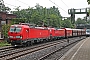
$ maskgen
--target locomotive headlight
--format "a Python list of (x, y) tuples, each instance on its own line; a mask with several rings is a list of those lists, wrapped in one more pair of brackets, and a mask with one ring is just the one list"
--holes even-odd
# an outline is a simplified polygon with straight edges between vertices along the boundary
[(13, 36), (9, 36), (9, 38), (13, 38)]
[(20, 39), (22, 39), (22, 36), (20, 36)]
[(16, 36), (16, 38), (20, 38), (20, 36)]
[(22, 39), (22, 36), (16, 36), (16, 38), (18, 38)]

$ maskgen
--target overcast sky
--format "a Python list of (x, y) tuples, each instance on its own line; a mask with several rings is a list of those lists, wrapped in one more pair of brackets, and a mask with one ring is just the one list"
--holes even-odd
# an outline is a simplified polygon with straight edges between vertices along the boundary
[[(28, 8), (29, 6), (32, 7), (33, 7), (37, 4), (35, 3), (40, 3), (38, 4), (44, 7), (48, 7), (47, 8), (54, 6), (58, 7), (62, 16), (64, 17), (71, 16), (69, 15), (68, 14), (68, 9), (75, 8), (76, 9), (89, 7), (87, 1), (88, 0), (3, 0), (5, 5), (11, 8), (12, 9), (17, 8), (14, 6), (22, 6), (19, 8), (25, 9), (23, 8)], [(82, 15), (80, 14), (75, 16), (77, 17), (75, 18), (80, 17), (81, 18), (85, 16), (85, 14)], [(51, 3), (51, 1), (52, 1), (52, 2)], [(53, 2), (55, 3), (52, 3)], [(55, 4), (56, 4), (56, 5), (55, 6)], [(56, 6), (57, 5), (59, 6)]]

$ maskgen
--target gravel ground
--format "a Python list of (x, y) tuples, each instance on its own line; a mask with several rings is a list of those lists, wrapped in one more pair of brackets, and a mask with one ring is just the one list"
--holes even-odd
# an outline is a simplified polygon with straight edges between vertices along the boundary
[(51, 47), (38, 51), (25, 56), (20, 58), (21, 59), (16, 59), (19, 60), (38, 60), (38, 58), (43, 57), (41, 56), (45, 56), (44, 55), (56, 50), (57, 49), (62, 48), (60, 47), (64, 44), (58, 44), (57, 46)]

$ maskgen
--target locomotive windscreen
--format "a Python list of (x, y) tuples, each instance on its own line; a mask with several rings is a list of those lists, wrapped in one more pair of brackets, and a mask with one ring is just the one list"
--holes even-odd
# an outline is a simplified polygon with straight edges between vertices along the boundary
[(10, 32), (20, 32), (21, 31), (21, 27), (19, 27), (13, 26), (15, 27), (10, 27)]

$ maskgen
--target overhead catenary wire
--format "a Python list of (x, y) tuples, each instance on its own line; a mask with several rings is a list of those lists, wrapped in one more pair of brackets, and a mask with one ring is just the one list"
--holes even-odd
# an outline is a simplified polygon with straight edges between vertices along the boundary
[(4, 3), (11, 6), (18, 7), (18, 6), (13, 5), (6, 3)]
[(50, 0), (49, 1), (51, 2), (57, 6), (57, 7), (61, 9), (65, 12), (67, 13), (67, 11), (66, 11), (62, 8), (59, 6), (54, 2)]
[[(59, 6), (54, 2), (50, 0), (49, 1), (51, 2), (57, 6), (57, 7), (61, 9), (65, 12), (67, 13), (67, 11), (66, 11), (62, 8)], [(19, 0), (16, 0), (19, 2), (29, 6), (29, 5)], [(13, 5), (6, 3), (4, 3), (11, 6), (18, 7), (18, 6)]]
[[(57, 6), (58, 6), (58, 8), (62, 9), (63, 11), (67, 13), (64, 9), (57, 5), (56, 3), (50, 0), (49, 1), (51, 2)], [(65, 5), (69, 8), (69, 7), (65, 2), (61, 0)], [(78, 16), (77, 15), (77, 17), (78, 17)]]
[[(17, 1), (26, 5), (29, 6), (29, 4), (27, 4), (19, 0), (17, 0)], [(19, 7), (8, 3), (4, 3), (6, 4), (14, 7)]]
[(17, 1), (26, 5), (28, 6), (30, 5), (19, 0), (17, 0)]
[(61, 1), (69, 8), (69, 6), (62, 0)]
[[(50, 0), (49, 1), (51, 2), (57, 6), (57, 7), (61, 9), (65, 12), (67, 13), (68, 12), (64, 10), (64, 9), (59, 6), (54, 2)], [(19, 0), (16, 0), (19, 2), (29, 6), (29, 5)], [(18, 7), (18, 6), (13, 5), (6, 3), (4, 3), (11, 6)], [(63, 3), (65, 4), (64, 1)]]
[[(69, 6), (62, 0), (61, 1), (69, 8)], [(77, 15), (77, 17), (78, 17), (78, 16)]]
[[(67, 11), (66, 11), (54, 2), (50, 0), (49, 1), (51, 2), (57, 6), (57, 7), (61, 9), (65, 12), (67, 13)], [(26, 5), (28, 6), (30, 5), (19, 0), (17, 0), (17, 1)], [(11, 6), (18, 7), (18, 6), (13, 5), (6, 3), (4, 3)], [(65, 5), (69, 8), (69, 7), (65, 2), (61, 0)]]

